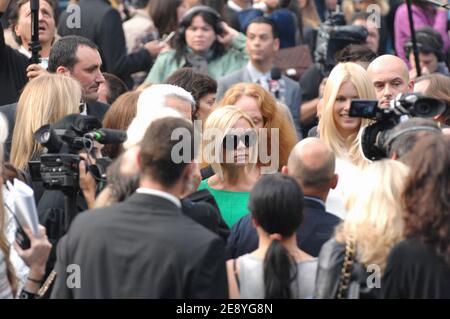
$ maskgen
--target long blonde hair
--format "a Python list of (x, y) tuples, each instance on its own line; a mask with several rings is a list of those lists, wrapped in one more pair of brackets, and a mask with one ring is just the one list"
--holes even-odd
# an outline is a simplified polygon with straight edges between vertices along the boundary
[(79, 113), (79, 105), (81, 98), (81, 88), (79, 83), (75, 80), (67, 76), (52, 74), (47, 74), (37, 77), (28, 83), (20, 97), (17, 107), (15, 125), (13, 133), (11, 155), (11, 162), (16, 168), (24, 170), (27, 166), (28, 161), (35, 155), (42, 151), (42, 146), (33, 139), (33, 133), (43, 125), (55, 122), (69, 114), (75, 113)]
[(358, 93), (359, 99), (376, 99), (375, 91), (372, 82), (371, 82), (365, 69), (356, 63), (349, 62), (339, 64), (332, 70), (328, 79), (324, 90), (323, 107), (322, 114), (319, 123), (319, 129), (320, 137), (335, 153), (338, 158), (347, 159), (355, 165), (362, 167), (366, 165), (369, 161), (365, 159), (360, 148), (360, 136), (363, 128), (369, 124), (368, 119), (362, 119), (359, 132), (351, 135), (347, 138), (341, 135), (337, 127), (333, 114), (333, 110), (339, 90), (344, 83), (348, 81), (354, 85)]
[(336, 229), (336, 240), (343, 243), (352, 238), (356, 244), (358, 260), (364, 265), (377, 264), (383, 273), (385, 268), (387, 257), (392, 247), (404, 237), (403, 207), (400, 200), (406, 184), (406, 179), (409, 173), (409, 168), (404, 164), (398, 161), (387, 159), (372, 163), (363, 170), (361, 175), (347, 199), (346, 206), (348, 213), (344, 222)]
[[(252, 129), (256, 131), (256, 129), (250, 117), (244, 112), (234, 106), (228, 105), (215, 110), (208, 116), (203, 130), (202, 149), (202, 167), (203, 167), (209, 164), (221, 180), (225, 179), (223, 172), (225, 165), (219, 160), (222, 156), (221, 151), (224, 138), (230, 131), (235, 124), (242, 118), (246, 120)], [(250, 168), (256, 164), (258, 152), (257, 151), (257, 145), (250, 148), (249, 161), (248, 167)]]
[[(6, 271), (7, 277), (13, 296), (15, 296), (17, 291), (17, 280), (14, 268), (10, 260), (10, 245), (7, 239), (5, 232), (5, 227), (6, 217), (4, 208), (3, 193), (3, 177), (2, 179), (2, 183), (0, 183), (0, 251), (3, 253), (6, 267)], [(7, 123), (3, 115), (0, 115), (0, 176), (3, 175), (3, 144), (6, 139), (7, 133), (8, 132)]]

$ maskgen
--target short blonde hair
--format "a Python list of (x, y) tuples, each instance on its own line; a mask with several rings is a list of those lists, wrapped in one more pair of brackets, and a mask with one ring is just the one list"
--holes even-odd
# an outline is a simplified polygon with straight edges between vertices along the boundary
[(56, 122), (68, 114), (79, 113), (80, 109), (79, 107), (82, 95), (81, 86), (77, 81), (67, 76), (54, 74), (44, 74), (32, 80), (25, 86), (24, 90), (19, 99), (17, 106), (16, 117), (12, 141), (11, 158), (11, 162), (16, 168), (24, 170), (27, 166), (28, 161), (35, 155), (42, 151), (43, 147), (33, 139), (33, 133), (39, 129), (43, 125)]
[[(225, 167), (220, 159), (222, 156), (221, 152), (222, 150), (222, 144), (225, 137), (236, 123), (242, 118), (248, 122), (252, 129), (256, 131), (256, 129), (250, 117), (244, 112), (243, 112), (234, 106), (228, 105), (215, 110), (208, 116), (203, 130), (202, 147), (202, 166), (210, 165), (216, 174), (223, 180), (224, 177), (223, 172), (224, 167)], [(250, 148), (249, 167), (257, 162), (257, 142), (255, 146)], [(211, 147), (207, 145), (214, 145), (210, 152), (206, 151)]]
[(348, 62), (338, 64), (331, 72), (325, 86), (324, 93), (322, 114), (319, 123), (319, 129), (320, 137), (335, 153), (337, 157), (347, 159), (354, 164), (358, 166), (365, 166), (368, 162), (363, 155), (360, 146), (360, 136), (363, 128), (369, 124), (369, 120), (362, 119), (359, 132), (346, 138), (340, 134), (333, 116), (333, 108), (341, 86), (346, 82), (352, 83), (355, 87), (358, 93), (359, 99), (377, 99), (374, 88), (365, 69), (356, 63)]
[(366, 167), (347, 198), (346, 205), (348, 212), (345, 221), (336, 229), (336, 239), (340, 242), (345, 242), (351, 238), (356, 242), (358, 260), (366, 266), (370, 264), (376, 264), (384, 271), (388, 255), (392, 247), (404, 237), (403, 207), (400, 200), (406, 184), (406, 179), (409, 173), (409, 168), (401, 162), (389, 159), (385, 159), (371, 164)]

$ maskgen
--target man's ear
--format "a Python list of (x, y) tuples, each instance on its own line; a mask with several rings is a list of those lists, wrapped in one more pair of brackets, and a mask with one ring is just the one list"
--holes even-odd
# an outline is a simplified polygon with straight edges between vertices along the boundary
[(395, 153), (397, 152), (393, 152), (391, 158), (393, 160), (397, 160), (398, 158), (397, 154)]
[(282, 165), (281, 173), (285, 175), (288, 175), (288, 168), (285, 164), (283, 167)]
[(56, 74), (60, 74), (70, 76), (71, 74), (70, 70), (66, 67), (62, 66), (58, 66), (56, 70)]
[(138, 168), (138, 171), (141, 171), (142, 164), (141, 163), (141, 148), (139, 146), (135, 146), (136, 148), (134, 156), (135, 156), (135, 162)]
[(410, 80), (408, 84), (409, 93), (413, 93), (414, 91), (414, 81), (412, 80)]
[(339, 178), (338, 174), (334, 174), (332, 178), (330, 183), (330, 187), (331, 189), (335, 189), (337, 186)]
[(274, 41), (274, 51), (278, 51), (280, 48), (280, 40), (279, 38), (275, 38)]

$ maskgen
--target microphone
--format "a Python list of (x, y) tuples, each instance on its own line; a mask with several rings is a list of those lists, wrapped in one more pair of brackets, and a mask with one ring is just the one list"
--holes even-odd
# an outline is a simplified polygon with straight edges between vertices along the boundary
[(102, 128), (95, 131), (86, 134), (87, 137), (89, 137), (102, 144), (119, 144), (125, 142), (127, 138), (127, 135), (125, 131), (118, 130), (112, 129)]
[(271, 78), (269, 81), (269, 87), (271, 92), (275, 97), (275, 98), (279, 100), (284, 99), (284, 97), (281, 91), (283, 90), (282, 75), (280, 68), (276, 67), (273, 67), (270, 74)]

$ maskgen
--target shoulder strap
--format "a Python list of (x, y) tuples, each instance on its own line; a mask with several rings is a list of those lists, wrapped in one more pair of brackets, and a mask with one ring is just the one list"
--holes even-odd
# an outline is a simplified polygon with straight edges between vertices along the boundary
[(344, 299), (347, 291), (348, 291), (351, 274), (351, 272), (355, 258), (355, 245), (353, 239), (349, 238), (346, 242), (345, 253), (344, 261), (342, 266), (338, 290), (336, 298), (339, 299)]

